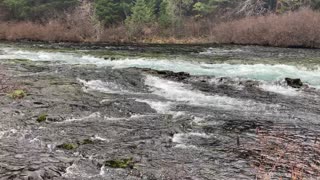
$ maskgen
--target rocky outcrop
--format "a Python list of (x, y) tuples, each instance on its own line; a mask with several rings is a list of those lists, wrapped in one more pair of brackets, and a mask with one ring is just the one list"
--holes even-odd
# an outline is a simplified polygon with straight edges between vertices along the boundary
[(303, 85), (303, 81), (302, 83), (301, 79), (295, 79), (289, 78), (285, 78), (285, 80), (288, 86), (295, 88), (301, 88)]

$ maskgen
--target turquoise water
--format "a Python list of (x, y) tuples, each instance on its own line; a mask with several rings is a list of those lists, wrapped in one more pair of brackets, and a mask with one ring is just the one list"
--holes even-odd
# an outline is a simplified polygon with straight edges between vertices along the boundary
[(167, 70), (177, 72), (186, 72), (192, 75), (204, 75), (220, 77), (242, 78), (265, 81), (269, 82), (280, 81), (287, 77), (294, 78), (301, 78), (303, 82), (305, 82), (312, 86), (320, 88), (320, 69), (317, 65), (312, 67), (311, 69), (298, 63), (296, 65), (288, 64), (264, 64), (260, 63), (252, 64), (245, 64), (241, 61), (242, 64), (214, 63), (209, 63), (196, 61), (184, 60), (182, 58), (172, 59), (160, 58), (162, 59), (152, 58), (136, 58), (124, 57), (113, 61), (87, 54), (71, 52), (70, 53), (64, 52), (34, 51), (11, 48), (2, 48), (0, 56), (0, 60), (15, 59), (24, 59), (34, 61), (45, 61), (58, 62), (69, 64), (91, 64), (99, 66), (106, 66), (114, 68), (127, 68), (131, 67), (142, 68), (148, 68), (158, 70)]

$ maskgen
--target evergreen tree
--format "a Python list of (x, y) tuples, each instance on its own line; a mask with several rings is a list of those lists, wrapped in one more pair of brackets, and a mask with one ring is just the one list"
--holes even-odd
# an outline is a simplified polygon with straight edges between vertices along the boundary
[(172, 19), (172, 17), (170, 13), (169, 6), (169, 4), (167, 0), (163, 0), (160, 5), (159, 20), (160, 25), (163, 27), (167, 27), (171, 25), (173, 17)]
[(140, 33), (141, 33), (143, 27), (152, 23), (155, 19), (154, 8), (149, 6), (148, 5), (145, 0), (137, 0), (135, 4), (132, 9), (132, 13), (131, 16), (126, 19), (126, 23), (128, 30), (129, 34), (134, 35)]
[(96, 14), (100, 21), (104, 24), (111, 24), (116, 22), (120, 19), (119, 10), (119, 5), (118, 5), (112, 0), (95, 0), (95, 4)]
[(131, 8), (132, 8), (131, 0), (95, 0), (95, 4), (96, 14), (99, 20), (105, 25), (111, 24), (115, 24), (123, 21), (129, 16)]
[(78, 2), (77, 0), (45, 0), (47, 1), (39, 0), (0, 0), (0, 4), (5, 7), (10, 13), (9, 18), (11, 19), (24, 20), (37, 20), (47, 18), (51, 18), (53, 13), (58, 12), (56, 13), (61, 12), (66, 10), (72, 7), (74, 8)]
[(153, 21), (155, 17), (154, 12), (154, 8), (147, 5), (148, 4), (144, 1), (146, 0), (137, 0), (135, 4), (132, 9), (132, 14), (128, 19), (129, 23), (140, 24), (144, 24), (149, 23)]

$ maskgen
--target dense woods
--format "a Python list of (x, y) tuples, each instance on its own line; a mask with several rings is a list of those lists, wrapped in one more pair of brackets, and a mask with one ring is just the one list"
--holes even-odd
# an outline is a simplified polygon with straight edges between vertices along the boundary
[[(229, 23), (227, 28), (230, 29), (230, 21), (234, 22), (239, 20), (243, 23), (247, 23), (244, 19), (250, 19), (250, 24), (257, 20), (251, 17), (270, 16), (276, 15), (280, 17), (289, 13), (299, 11), (304, 8), (308, 8), (308, 11), (317, 11), (320, 7), (320, 0), (134, 0), (32, 0), (0, 0), (0, 38), (12, 40), (25, 39), (52, 41), (93, 41), (116, 42), (158, 42), (156, 43), (169, 42), (177, 43), (180, 42), (207, 42), (230, 43), (239, 43), (239, 40), (232, 42), (226, 33), (222, 33), (224, 37), (215, 33), (224, 32), (225, 22)], [(300, 13), (302, 21), (304, 21), (302, 16), (307, 13)], [(272, 44), (268, 42), (263, 44)], [(246, 24), (242, 24), (245, 28)]]

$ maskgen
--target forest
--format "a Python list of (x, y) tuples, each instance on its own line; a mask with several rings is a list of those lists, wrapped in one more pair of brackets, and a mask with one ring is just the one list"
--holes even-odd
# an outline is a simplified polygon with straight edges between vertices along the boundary
[[(17, 40), (23, 39), (49, 41), (102, 42), (137, 42), (160, 43), (226, 43), (272, 45), (281, 46), (317, 46), (319, 39), (307, 33), (306, 38), (300, 37), (289, 43), (284, 41), (278, 42), (279, 38), (269, 40), (269, 38), (279, 34), (305, 33), (288, 31), (287, 28), (302, 29), (307, 26), (316, 26), (314, 30), (318, 27), (320, 0), (195, 0), (111, 0), (0, 0), (0, 39)], [(260, 39), (251, 35), (260, 36), (265, 32), (268, 39)], [(313, 18), (309, 18), (311, 14)]]
[(228, 180), (232, 179), (273, 180), (305, 180), (320, 179), (320, 0), (0, 0), (0, 180), (180, 180)]

